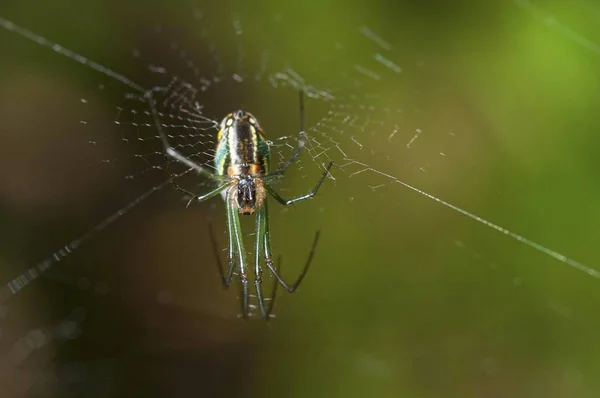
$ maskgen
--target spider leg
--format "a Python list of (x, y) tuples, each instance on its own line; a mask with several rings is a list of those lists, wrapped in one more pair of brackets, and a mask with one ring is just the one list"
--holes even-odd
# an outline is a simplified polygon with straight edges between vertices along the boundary
[(273, 265), (268, 224), (268, 216), (267, 203), (265, 202), (263, 206), (265, 214), (264, 246), (265, 250), (266, 265), (279, 283), (280, 283), (285, 290), (291, 293), (295, 292), (305, 277), (313, 258), (319, 238), (321, 232), (317, 231), (306, 262), (302, 271), (295, 283), (291, 285), (287, 284), (279, 272), (279, 267), (276, 269)]
[(256, 216), (255, 247), (255, 266), (254, 270), (255, 278), (254, 284), (259, 308), (260, 309), (261, 317), (267, 319), (268, 315), (265, 307), (264, 298), (262, 294), (262, 269), (260, 264), (261, 256), (263, 250), (262, 246), (264, 238), (265, 228), (265, 207), (263, 206), (258, 211)]
[(306, 134), (304, 130), (304, 94), (303, 90), (299, 90), (299, 103), (300, 125), (299, 133), (300, 137), (298, 141), (298, 146), (294, 152), (287, 161), (282, 164), (276, 171), (268, 175), (270, 177), (278, 177), (282, 176), (290, 165), (297, 159), (304, 147), (306, 142)]
[[(220, 255), (217, 241), (215, 237), (213, 228), (212, 221), (209, 220), (208, 226), (209, 230), (209, 235), (211, 242), (214, 256), (215, 256), (216, 263), (222, 283), (225, 288), (229, 288), (231, 284), (234, 269), (235, 265), (234, 257), (233, 242), (232, 233), (229, 227), (229, 252), (228, 258), (229, 262), (229, 269), (227, 275), (225, 275), (224, 268), (220, 258)], [(227, 221), (228, 225), (230, 225), (229, 218)]]
[(217, 195), (223, 191), (223, 190), (229, 186), (229, 182), (221, 185), (205, 194), (201, 195), (197, 195), (188, 190), (181, 188), (177, 183), (173, 182), (175, 189), (182, 192), (191, 197), (186, 206), (187, 208), (193, 200), (203, 201), (211, 198)]
[(278, 270), (273, 267), (273, 262), (271, 258), (268, 258), (266, 264), (268, 268), (285, 290), (291, 293), (295, 292), (303, 280), (306, 275), (312, 261), (320, 235), (320, 231), (317, 231), (306, 262), (304, 267), (301, 273), (295, 283), (291, 285), (285, 282), (283, 278), (280, 274)]
[[(230, 201), (227, 205), (228, 219), (228, 227), (230, 236), (230, 240), (234, 240), (235, 244), (235, 251), (238, 256), (240, 275), (240, 280), (242, 300), (242, 317), (247, 320), (249, 313), (249, 283), (247, 273), (247, 264), (246, 251), (243, 242), (243, 237), (239, 218), (239, 214), (233, 204)], [(232, 273), (234, 262), (230, 262), (230, 276)]]
[(226, 287), (230, 287), (235, 267), (235, 258), (236, 248), (234, 240), (233, 221), (233, 217), (236, 210), (227, 205), (227, 217), (228, 239), (228, 270), (227, 277), (223, 280)]
[(195, 169), (198, 173), (207, 177), (214, 180), (218, 180), (217, 176), (206, 168), (192, 161), (167, 144), (165, 148), (165, 153), (169, 156), (181, 163), (182, 163), (191, 168)]
[[(261, 317), (267, 320), (271, 317), (273, 309), (275, 297), (277, 290), (278, 280), (274, 279), (274, 285), (268, 309), (264, 302), (270, 299), (265, 299), (262, 293), (262, 270), (260, 266), (260, 260), (263, 248), (265, 228), (265, 219), (262, 208), (257, 215), (256, 226), (255, 268), (254, 272), (256, 276), (254, 283)], [(239, 248), (238, 236), (236, 232), (236, 222), (233, 218), (237, 212), (229, 206), (227, 208), (229, 240), (229, 269), (226, 277), (223, 266), (220, 260), (218, 248), (211, 222), (209, 220), (209, 233), (219, 272), (223, 285), (227, 288), (230, 286), (235, 266), (234, 255), (244, 249)], [(242, 305), (244, 319), (249, 315), (247, 309), (249, 305), (247, 297), (249, 296), (245, 287), (248, 283), (247, 278), (242, 277)], [(244, 257), (240, 255), (240, 264), (245, 264)], [(241, 273), (243, 276), (245, 267), (241, 266)], [(280, 260), (276, 270), (279, 271), (281, 260)]]
[[(271, 320), (269, 319), (276, 316), (273, 313), (274, 306), (278, 288), (279, 282), (277, 278), (274, 278), (274, 280), (271, 298), (267, 312), (265, 321)], [(281, 264), (282, 260), (280, 255), (279, 255), (276, 269), (278, 273), (280, 272)]]
[(333, 165), (333, 162), (330, 162), (321, 176), (315, 187), (306, 194), (290, 199), (285, 199), (280, 196), (269, 184), (265, 184), (267, 190), (281, 205), (287, 206), (300, 201), (311, 198), (317, 193), (320, 187), (329, 173), (329, 171)]
[(192, 161), (180, 153), (171, 146), (162, 126), (154, 101), (151, 95), (151, 91), (148, 91), (146, 95), (149, 105), (151, 109), (154, 121), (164, 147), (165, 154), (170, 157), (184, 164), (189, 167), (195, 169), (200, 174), (214, 180), (218, 180), (217, 176), (206, 168)]

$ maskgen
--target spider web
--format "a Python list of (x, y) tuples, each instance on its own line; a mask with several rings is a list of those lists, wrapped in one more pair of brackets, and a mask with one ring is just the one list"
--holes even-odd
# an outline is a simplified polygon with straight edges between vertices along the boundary
[[(174, 183), (192, 192), (205, 193), (212, 185), (187, 167), (164, 156), (161, 130), (174, 148), (199, 165), (212, 169), (217, 125), (225, 114), (241, 107), (255, 114), (265, 129), (276, 165), (287, 161), (297, 146), (299, 136), (298, 89), (305, 92), (307, 147), (277, 188), (286, 198), (311, 187), (329, 160), (336, 164), (317, 198), (313, 200), (304, 216), (314, 221), (335, 208), (331, 201), (320, 201), (320, 196), (334, 195), (356, 211), (380, 200), (402, 207), (428, 200), (487, 227), (521, 243), (557, 263), (571, 266), (597, 279), (600, 273), (591, 267), (523, 235), (503, 227), (502, 219), (477, 212), (478, 201), (461, 198), (468, 190), (454, 190), (455, 184), (478, 185), (489, 176), (471, 171), (486, 165), (487, 156), (495, 154), (493, 140), (481, 133), (485, 122), (464, 121), (455, 115), (465, 111), (462, 103), (450, 108), (444, 99), (452, 96), (453, 88), (442, 68), (419, 56), (418, 51), (389, 41), (363, 20), (344, 31), (331, 33), (312, 45), (313, 55), (307, 60), (287, 48), (289, 35), (300, 23), (286, 13), (258, 19), (248, 11), (213, 10), (194, 6), (187, 9), (192, 29), (181, 29), (163, 21), (132, 25), (125, 11), (117, 42), (111, 40), (109, 50), (119, 69), (108, 61), (95, 62), (107, 56), (101, 47), (89, 52), (72, 49), (67, 40), (54, 41), (2, 18), (0, 25), (13, 34), (11, 46), (21, 47), (27, 38), (39, 45), (32, 52), (48, 51), (47, 60), (87, 83), (68, 93), (68, 128), (63, 136), (50, 136), (78, 156), (64, 160), (68, 163), (77, 161), (77, 172), (59, 171), (65, 182), (57, 188), (71, 194), (70, 205), (89, 202), (80, 213), (68, 217), (77, 227), (57, 229), (61, 244), (77, 237), (51, 255), (31, 268), (10, 261), (1, 299), (6, 309), (42, 275), (57, 285), (72, 285), (82, 293), (104, 296), (139, 279), (139, 275), (129, 275), (127, 281), (89, 260), (67, 264), (67, 258), (92, 237), (114, 254), (127, 244), (128, 231), (114, 238), (109, 231), (115, 221), (131, 219), (129, 231), (143, 236), (135, 225), (146, 215), (164, 208), (164, 203), (180, 199), (182, 215), (190, 199), (171, 189)], [(12, 374), (32, 353), (54, 340), (59, 342), (79, 338), (78, 329), (85, 318), (86, 306), (77, 306), (64, 314), (47, 315), (46, 326), (33, 328), (19, 339), (9, 338), (11, 350), (2, 365)], [(218, 304), (192, 302), (181, 292), (151, 289), (150, 299), (175, 311), (203, 312), (221, 317), (233, 303), (222, 299)], [(465, 242), (456, 235), (451, 242), (455, 255), (494, 267), (511, 259)], [(593, 43), (555, 23), (563, 34), (594, 52)], [(184, 249), (178, 246), (174, 255), (165, 255), (162, 260), (187, 262)], [(515, 3), (537, 18), (545, 14), (530, 2)], [(417, 199), (398, 199), (398, 185), (417, 193)], [(211, 219), (220, 216), (219, 202), (213, 201), (209, 210), (203, 210)], [(512, 285), (520, 285), (523, 279), (509, 272)], [(297, 253), (280, 239), (281, 251)], [(134, 32), (136, 39), (124, 42), (125, 32)], [(276, 214), (294, 219), (284, 208)], [(49, 243), (36, 242), (41, 251)], [(557, 313), (563, 306), (553, 300)], [(203, 258), (210, 262), (212, 257), (204, 253)], [(56, 203), (66, 200), (59, 195)], [(18, 59), (18, 50), (11, 47)]]

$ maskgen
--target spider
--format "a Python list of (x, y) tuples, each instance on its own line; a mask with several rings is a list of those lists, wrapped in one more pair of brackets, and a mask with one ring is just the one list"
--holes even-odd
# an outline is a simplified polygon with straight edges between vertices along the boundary
[[(256, 215), (255, 234), (254, 285), (261, 317), (268, 320), (271, 316), (277, 284), (281, 284), (284, 289), (291, 293), (295, 292), (305, 276), (312, 260), (319, 238), (319, 231), (316, 232), (310, 252), (304, 267), (295, 283), (287, 284), (279, 272), (279, 266), (274, 266), (271, 248), (267, 199), (268, 193), (280, 204), (286, 206), (311, 198), (316, 194), (331, 169), (333, 162), (328, 164), (317, 183), (307, 194), (284, 200), (270, 185), (270, 181), (282, 177), (287, 169), (299, 156), (305, 144), (306, 134), (303, 129), (304, 109), (303, 91), (299, 91), (300, 137), (296, 151), (276, 170), (270, 173), (270, 149), (263, 131), (257, 120), (251, 113), (241, 110), (229, 114), (222, 120), (217, 137), (218, 141), (214, 159), (215, 173), (185, 157), (168, 144), (166, 137), (163, 138), (167, 155), (191, 168), (214, 181), (218, 184), (216, 188), (202, 195), (196, 195), (178, 186), (175, 187), (193, 198), (191, 200), (203, 201), (221, 194), (226, 204), (227, 229), (229, 238), (228, 255), (228, 271), (226, 275), (217, 255), (217, 264), (224, 287), (230, 287), (237, 261), (240, 277), (242, 316), (246, 320), (249, 315), (249, 267), (240, 224), (240, 215)], [(267, 309), (262, 292), (262, 276), (261, 257), (262, 253), (268, 269), (276, 279), (270, 304)], [(211, 230), (211, 237), (214, 246), (214, 237)]]

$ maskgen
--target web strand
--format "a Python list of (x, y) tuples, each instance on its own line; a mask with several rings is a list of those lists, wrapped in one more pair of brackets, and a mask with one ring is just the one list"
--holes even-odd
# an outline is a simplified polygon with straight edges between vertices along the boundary
[(42, 46), (49, 48), (58, 53), (66, 57), (74, 60), (88, 67), (114, 79), (139, 92), (145, 92), (147, 90), (124, 76), (104, 66), (64, 47), (28, 30), (9, 21), (4, 18), (0, 17), (0, 26), (21, 36), (37, 43)]
[[(125, 215), (135, 207), (144, 201), (154, 193), (172, 183), (171, 178), (158, 185), (153, 187), (122, 208), (105, 219), (84, 234), (68, 243), (48, 257), (9, 282), (4, 285), (0, 290), (0, 303), (4, 303), (11, 297), (19, 292), (36, 280), (53, 265), (70, 255), (84, 243), (92, 238)], [(189, 169), (186, 173), (194, 169)]]
[(354, 163), (365, 167), (365, 169), (353, 173), (351, 176), (368, 171), (381, 175), (413, 191), (445, 206), (455, 211), (506, 235), (534, 249), (570, 266), (595, 278), (600, 280), (600, 271), (587, 266), (577, 261), (548, 248), (538, 243), (489, 221), (441, 199), (417, 188), (392, 176), (381, 171), (376, 170), (363, 163), (352, 161)]

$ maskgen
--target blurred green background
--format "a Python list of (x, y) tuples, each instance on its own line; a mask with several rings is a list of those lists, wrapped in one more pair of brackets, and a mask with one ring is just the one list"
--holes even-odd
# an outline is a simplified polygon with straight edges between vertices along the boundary
[[(224, 232), (224, 208), (218, 199), (188, 208), (170, 188), (162, 189), (0, 307), (0, 396), (160, 396), (597, 397), (600, 393), (600, 347), (597, 340), (600, 281), (408, 189), (373, 171), (350, 175), (363, 168), (332, 151), (338, 167), (314, 200), (271, 213), (274, 249), (282, 255), (287, 279), (299, 272), (316, 228), (323, 234), (310, 272), (296, 295), (279, 295), (274, 323), (238, 321), (236, 289), (221, 290), (206, 226), (209, 218)], [(242, 2), (50, 1), (29, 0), (0, 6), (0, 15), (149, 87), (159, 84), (147, 65), (162, 65), (172, 74), (209, 76), (258, 71), (267, 51), (269, 72), (291, 68), (317, 87), (332, 87), (337, 98), (330, 103), (307, 100), (307, 127), (335, 138), (350, 157), (594, 268), (599, 268), (599, 121), (600, 7), (592, 2), (398, 2)], [(0, 211), (3, 216), (0, 278), (5, 283), (156, 184), (152, 172), (130, 181), (122, 178), (139, 166), (114, 121), (127, 87), (7, 30), (0, 30), (0, 116), (1, 124)], [(242, 105), (257, 115), (268, 135), (274, 139), (298, 130), (296, 93), (292, 87), (273, 88), (265, 76), (240, 83), (225, 82), (197, 95), (206, 115), (217, 119)], [(340, 123), (341, 134), (319, 122), (337, 120), (326, 113), (340, 104), (365, 105), (349, 112), (360, 123), (376, 114), (368, 106), (404, 110), (382, 114), (362, 131)], [(319, 166), (307, 157), (282, 186), (286, 194), (305, 192), (316, 180)], [(403, 68), (399, 74), (372, 61), (379, 52)], [(360, 33), (366, 26), (390, 45), (384, 49)], [(358, 65), (378, 72), (380, 80), (350, 74)], [(188, 69), (172, 46), (175, 41), (195, 67)], [(64, 332), (65, 319), (76, 323), (77, 333)], [(423, 132), (411, 148), (406, 145), (419, 127)], [(235, 20), (243, 30), (235, 35)]]

